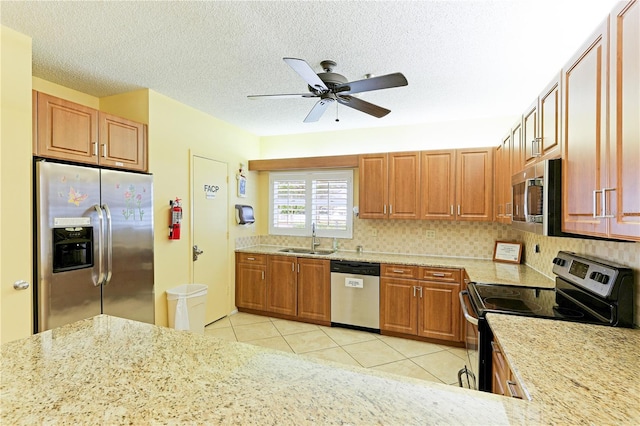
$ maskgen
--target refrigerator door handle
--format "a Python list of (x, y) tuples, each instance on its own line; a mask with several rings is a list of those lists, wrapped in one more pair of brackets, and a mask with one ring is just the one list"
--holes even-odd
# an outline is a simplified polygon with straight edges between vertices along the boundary
[(103, 204), (102, 207), (105, 211), (107, 227), (107, 245), (106, 243), (107, 256), (106, 261), (107, 259), (106, 275), (104, 283), (105, 286), (109, 284), (112, 276), (112, 219), (111, 215), (110, 210), (107, 204)]
[(103, 284), (104, 278), (103, 266), (104, 252), (104, 219), (103, 212), (100, 206), (96, 204), (93, 206), (98, 216), (100, 227), (98, 234), (98, 266), (99, 274), (97, 282), (94, 282), (94, 286), (98, 287)]

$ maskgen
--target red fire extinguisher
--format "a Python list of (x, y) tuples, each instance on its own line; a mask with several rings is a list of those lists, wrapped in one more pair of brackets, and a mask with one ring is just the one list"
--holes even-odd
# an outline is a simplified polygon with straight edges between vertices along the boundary
[(180, 226), (182, 218), (182, 214), (181, 199), (176, 197), (175, 201), (170, 201), (169, 203), (171, 207), (170, 212), (171, 213), (169, 230), (170, 228), (169, 239), (172, 240), (180, 240)]

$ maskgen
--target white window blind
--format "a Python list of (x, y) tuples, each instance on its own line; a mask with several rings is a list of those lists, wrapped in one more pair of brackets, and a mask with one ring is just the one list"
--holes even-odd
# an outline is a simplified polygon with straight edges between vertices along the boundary
[(287, 173), (270, 173), (270, 214), (269, 233), (275, 235), (311, 235), (311, 226), (315, 223), (317, 236), (348, 238), (352, 238), (352, 216), (351, 212), (353, 207), (353, 171), (326, 171)]

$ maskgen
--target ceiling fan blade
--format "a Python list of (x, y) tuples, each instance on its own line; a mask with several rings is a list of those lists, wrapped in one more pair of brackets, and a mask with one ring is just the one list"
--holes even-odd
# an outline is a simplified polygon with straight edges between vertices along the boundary
[(255, 95), (250, 95), (246, 96), (250, 99), (265, 98), (281, 99), (290, 98), (307, 98), (316, 97), (316, 95), (312, 93), (301, 93), (299, 94), (277, 94)]
[(383, 89), (397, 87), (406, 86), (408, 83), (405, 77), (402, 73), (393, 73), (395, 74), (390, 74), (346, 83), (338, 85), (334, 88), (334, 92), (344, 94), (350, 94)]
[(341, 104), (355, 109), (373, 116), (379, 118), (386, 116), (391, 111), (385, 108), (379, 106), (351, 96), (338, 96), (337, 101)]
[(304, 120), (305, 123), (318, 121), (330, 104), (334, 103), (334, 99), (330, 98), (326, 98), (318, 101), (312, 109)]
[(310, 66), (307, 62), (301, 59), (293, 58), (283, 58), (284, 61), (306, 81), (309, 86), (318, 91), (328, 91), (329, 89)]

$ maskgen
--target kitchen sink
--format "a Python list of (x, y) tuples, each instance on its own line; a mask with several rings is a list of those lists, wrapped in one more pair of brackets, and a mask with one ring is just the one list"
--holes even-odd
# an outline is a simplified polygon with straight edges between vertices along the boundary
[(334, 253), (334, 250), (313, 250), (301, 248), (285, 248), (278, 251), (285, 253), (307, 254), (316, 255), (329, 255)]

